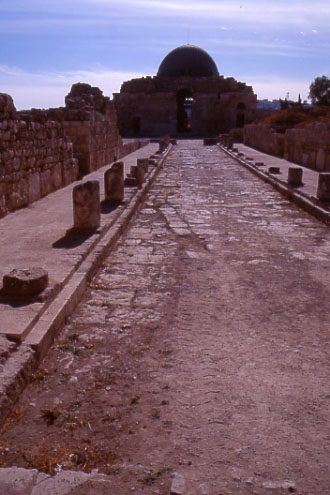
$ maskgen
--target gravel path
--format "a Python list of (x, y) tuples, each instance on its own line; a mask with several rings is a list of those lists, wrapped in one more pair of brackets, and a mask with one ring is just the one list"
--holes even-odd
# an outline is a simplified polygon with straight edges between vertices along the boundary
[(169, 157), (144, 206), (114, 253), (108, 258), (76, 312), (72, 316), (3, 430), (0, 445), (1, 465), (38, 469), (52, 474), (66, 470), (88, 471), (95, 469), (106, 474), (112, 489), (108, 491), (95, 481), (94, 491), (83, 485), (71, 494), (132, 493), (158, 494), (181, 493), (186, 495), (279, 494), (293, 492), (308, 495), (330, 494), (329, 469), (329, 423), (330, 415), (329, 366), (330, 230), (291, 204), (215, 147), (203, 147), (200, 141), (181, 141)]

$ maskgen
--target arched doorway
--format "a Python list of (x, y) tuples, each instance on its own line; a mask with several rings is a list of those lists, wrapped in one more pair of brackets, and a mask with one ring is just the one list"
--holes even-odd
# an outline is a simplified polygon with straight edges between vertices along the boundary
[(237, 106), (236, 122), (236, 126), (242, 128), (240, 127), (244, 127), (245, 123), (245, 117), (246, 105), (243, 103), (239, 103)]
[(191, 132), (192, 126), (192, 114), (193, 96), (191, 90), (185, 88), (180, 90), (177, 94), (177, 132), (181, 133), (184, 132)]

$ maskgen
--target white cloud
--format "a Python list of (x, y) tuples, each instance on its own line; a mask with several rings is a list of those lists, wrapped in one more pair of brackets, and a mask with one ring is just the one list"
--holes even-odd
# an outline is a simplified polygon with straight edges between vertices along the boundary
[(262, 38), (255, 37), (254, 39), (233, 39), (231, 38), (218, 40), (214, 39), (210, 40), (214, 47), (221, 47), (218, 52), (218, 48), (213, 48), (212, 53), (222, 55), (224, 47), (233, 49), (241, 53), (247, 51), (254, 54), (273, 55), (284, 57), (289, 57), (314, 56), (321, 48), (308, 45), (294, 44), (290, 42), (282, 40), (263, 41)]
[[(12, 16), (4, 18), (3, 29), (12, 29), (23, 29), (24, 25), (28, 31), (34, 24), (41, 26), (45, 23), (55, 27), (70, 25), (74, 27), (78, 25), (113, 23), (114, 20), (125, 23), (129, 19), (149, 19), (153, 17), (156, 23), (162, 22), (162, 19), (170, 17), (175, 21), (177, 16), (187, 20), (194, 19), (229, 22), (241, 25), (261, 24), (281, 27), (297, 25), (306, 25), (314, 28), (323, 25), (328, 26), (330, 15), (330, 4), (322, 0), (315, 0), (312, 5), (306, 0), (279, 0), (275, 1), (253, 0), (206, 0), (202, 2), (198, 0), (59, 0), (29, 0), (28, 6), (21, 0), (13, 0), (5, 5), (0, 5), (0, 13), (10, 12)], [(35, 14), (39, 14), (43, 17), (39, 21)]]
[(0, 92), (9, 94), (13, 97), (15, 105), (17, 109), (42, 108), (59, 107), (64, 105), (64, 97), (69, 92), (71, 85), (77, 82), (84, 82), (100, 88), (106, 96), (112, 97), (112, 93), (119, 92), (122, 82), (143, 75), (138, 73), (113, 71), (103, 69), (91, 71), (86, 70), (58, 73), (29, 73), (18, 68), (12, 67), (0, 66)]
[(288, 25), (305, 23), (309, 24), (312, 19), (317, 19), (322, 23), (328, 24), (330, 13), (330, 4), (321, 0), (314, 0), (312, 9), (310, 2), (306, 0), (292, 0), (289, 2), (286, 0), (269, 1), (259, 0), (223, 0), (220, 2), (217, 0), (207, 0), (203, 2), (199, 0), (111, 0), (83, 0), (87, 4), (109, 6), (110, 4), (114, 7), (119, 5), (125, 9), (125, 5), (134, 10), (135, 15), (143, 10), (143, 15), (154, 15), (157, 11), (166, 16), (171, 15), (185, 14), (188, 17), (198, 17), (202, 19), (220, 19), (246, 23), (253, 23), (274, 24), (281, 21), (282, 25)]

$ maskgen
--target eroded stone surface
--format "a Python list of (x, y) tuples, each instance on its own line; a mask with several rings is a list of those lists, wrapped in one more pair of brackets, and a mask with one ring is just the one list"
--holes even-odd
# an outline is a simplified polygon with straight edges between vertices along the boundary
[(118, 162), (113, 164), (111, 168), (106, 171), (104, 175), (104, 180), (105, 198), (109, 203), (116, 204), (120, 204), (124, 199), (124, 166), (123, 162)]
[(41, 268), (33, 267), (35, 268), (27, 268), (15, 269), (3, 277), (3, 291), (7, 296), (24, 297), (34, 296), (45, 290), (48, 284), (48, 275), (47, 271)]
[(15, 467), (4, 470), (0, 468), (0, 495), (30, 495), (32, 489), (34, 485), (38, 475), (38, 471), (33, 469), (34, 470), (28, 470), (20, 468)]
[(90, 231), (92, 232), (98, 229), (100, 225), (100, 219), (101, 215), (100, 208), (100, 186), (98, 181), (88, 181), (73, 187), (73, 206), (74, 228), (79, 231)]

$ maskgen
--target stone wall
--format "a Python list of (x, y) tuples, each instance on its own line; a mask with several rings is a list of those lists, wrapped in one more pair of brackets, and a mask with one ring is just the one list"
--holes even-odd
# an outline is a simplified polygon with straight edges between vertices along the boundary
[(86, 84), (76, 83), (65, 99), (66, 107), (43, 110), (35, 109), (20, 112), (16, 111), (12, 98), (5, 94), (0, 94), (0, 217), (19, 208), (26, 206), (53, 191), (65, 186), (83, 176), (134, 151), (146, 143), (138, 141), (131, 141), (124, 144), (119, 134), (115, 106), (109, 98), (104, 96), (100, 89)]
[(249, 146), (263, 152), (277, 156), (283, 157), (284, 153), (284, 141), (285, 139), (284, 134), (277, 133), (272, 129), (270, 124), (249, 124), (244, 127), (244, 135), (243, 139), (245, 145)]
[(283, 157), (292, 162), (320, 171), (330, 171), (330, 122), (314, 122), (307, 125), (303, 128), (288, 129), (284, 134), (277, 133), (271, 128), (270, 124), (252, 124), (244, 127), (244, 144), (251, 147), (276, 156)]
[(330, 122), (317, 122), (308, 124), (303, 129), (291, 129), (286, 131), (285, 136), (285, 146), (284, 157), (288, 160), (308, 167), (320, 171), (330, 171)]
[(72, 142), (74, 157), (78, 160), (79, 174), (81, 176), (85, 175), (107, 164), (117, 160), (122, 154), (122, 141), (118, 131), (116, 111), (113, 103), (109, 97), (105, 97), (99, 88), (90, 86), (89, 84), (78, 83), (73, 85), (70, 92), (65, 99), (66, 107), (44, 110), (32, 110), (23, 114), (30, 115), (32, 119), (41, 121), (46, 120), (50, 120), (60, 122), (64, 129), (66, 134)]
[(5, 94), (0, 94), (0, 218), (10, 212), (27, 205), (37, 200), (51, 192), (64, 186), (76, 179), (78, 170), (77, 161), (73, 156), (72, 144), (65, 134), (64, 128), (60, 123), (52, 121), (37, 122), (32, 119), (17, 112), (11, 97)]
[(180, 105), (180, 93), (185, 92), (186, 96), (191, 98), (191, 127), (186, 134), (194, 136), (204, 136), (217, 135), (221, 132), (226, 132), (234, 127), (242, 125), (246, 122), (252, 122), (255, 118), (256, 96), (253, 92), (252, 88), (232, 78), (225, 78), (221, 76), (206, 77), (194, 77), (184, 76), (176, 78), (155, 76), (142, 78), (124, 82), (119, 93), (114, 94), (114, 101), (118, 117), (118, 126), (122, 136), (145, 136), (180, 135), (179, 123)]

